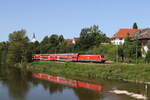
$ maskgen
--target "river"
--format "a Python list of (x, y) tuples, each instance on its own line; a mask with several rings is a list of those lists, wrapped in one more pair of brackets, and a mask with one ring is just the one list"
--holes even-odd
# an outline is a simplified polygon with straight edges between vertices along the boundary
[(0, 67), (0, 100), (150, 100), (150, 87), (149, 85), (133, 83), (120, 81), (110, 80), (100, 80), (96, 82), (91, 82), (93, 83), (83, 81), (75, 80), (68, 79), (60, 77), (49, 75), (48, 75), (41, 77), (41, 76), (46, 74), (41, 74), (37, 73), (35, 74), (40, 76), (40, 77), (36, 77), (33, 72), (27, 72), (27, 71), (14, 68)]

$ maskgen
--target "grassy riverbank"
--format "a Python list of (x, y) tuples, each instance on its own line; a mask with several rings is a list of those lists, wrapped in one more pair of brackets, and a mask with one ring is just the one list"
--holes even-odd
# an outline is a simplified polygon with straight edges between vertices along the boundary
[(105, 79), (110, 79), (121, 80), (125, 80), (137, 82), (150, 82), (150, 65), (146, 64), (110, 64), (89, 64), (79, 63), (67, 62), (63, 63), (53, 62), (46, 62), (41, 61), (43, 62), (34, 62), (29, 64), (27, 68), (32, 71), (35, 72), (39, 72), (48, 74), (55, 75), (65, 76), (69, 78), (70, 77), (77, 78), (77, 76), (79, 80), (81, 78), (98, 79), (102, 78)]

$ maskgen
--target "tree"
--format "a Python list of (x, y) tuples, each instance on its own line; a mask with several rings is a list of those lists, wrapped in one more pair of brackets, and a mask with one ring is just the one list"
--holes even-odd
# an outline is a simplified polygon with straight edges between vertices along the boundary
[(28, 37), (26, 35), (26, 31), (22, 29), (23, 30), (16, 31), (10, 34), (9, 37), (9, 43), (7, 57), (7, 63), (12, 64), (24, 62), (27, 62), (28, 60), (28, 55), (30, 51), (29, 50), (29, 44), (28, 46), (29, 41)]
[(37, 41), (36, 40), (33, 44), (32, 49), (32, 53), (36, 54), (39, 53), (40, 53), (40, 47), (39, 49), (40, 43)]
[(6, 59), (6, 56), (8, 48), (8, 43), (6, 42), (0, 42), (0, 64), (5, 63)]
[(119, 45), (118, 48), (117, 52), (118, 50), (118, 56), (121, 57), (121, 60), (124, 61), (124, 50), (123, 45)]
[[(58, 51), (59, 45), (61, 43), (59, 42), (63, 40), (61, 40), (59, 35), (55, 34), (52, 34), (49, 39), (50, 41), (50, 48), (48, 52), (51, 53), (57, 53)], [(60, 41), (59, 40), (60, 38)]]
[(146, 55), (145, 60), (147, 63), (150, 63), (150, 50), (149, 50)]
[(0, 64), (1, 64), (3, 51), (3, 45), (0, 41)]
[(61, 34), (60, 36), (56, 34), (52, 34), (49, 38), (48, 36), (44, 37), (44, 38), (40, 44), (40, 49), (42, 53), (55, 53), (59, 52), (60, 49), (63, 49), (59, 47), (63, 47), (60, 45), (63, 45), (64, 41), (64, 38)]
[(28, 49), (27, 58), (30, 63), (32, 60), (32, 55), (35, 54), (39, 54), (40, 52), (40, 46), (39, 48), (40, 45), (38, 41), (34, 41), (36, 42), (29, 42), (28, 45)]
[(150, 51), (150, 40), (148, 40), (147, 46)]
[(66, 41), (65, 41), (60, 44), (62, 45), (59, 45), (58, 50), (59, 53), (67, 53), (74, 52), (74, 44), (70, 44)]
[(77, 48), (75, 49), (85, 50), (89, 49), (89, 48), (94, 46), (97, 45), (98, 45), (103, 42), (108, 42), (108, 37), (106, 37), (106, 35), (102, 33), (100, 29), (99, 30), (99, 26), (95, 25), (91, 26), (93, 27), (87, 28), (83, 28), (80, 33), (80, 39), (77, 43), (75, 47)]
[(50, 45), (49, 38), (48, 36), (45, 36), (41, 42), (40, 45), (39, 50), (40, 48), (40, 53), (47, 53), (50, 48), (49, 49)]
[(59, 45), (64, 42), (64, 38), (63, 35), (60, 35), (58, 39)]
[(138, 29), (138, 28), (136, 21), (133, 25), (133, 29)]
[(56, 34), (52, 34), (49, 39), (52, 47), (56, 47), (59, 43), (59, 36)]
[(140, 41), (134, 40), (128, 35), (130, 34), (128, 34), (125, 39), (125, 41), (123, 45), (123, 49), (124, 57), (127, 59), (125, 60), (133, 59), (134, 60), (138, 58), (139, 57), (141, 57), (141, 44), (138, 42)]

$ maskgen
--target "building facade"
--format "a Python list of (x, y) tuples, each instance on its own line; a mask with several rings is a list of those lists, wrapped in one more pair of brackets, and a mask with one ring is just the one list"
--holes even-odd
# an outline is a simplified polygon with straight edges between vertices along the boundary
[(34, 33), (33, 36), (31, 40), (32, 43), (33, 41), (33, 43), (37, 41)]
[(130, 37), (134, 36), (135, 32), (139, 31), (137, 30), (139, 29), (120, 29), (117, 33), (113, 35), (111, 39), (111, 43), (115, 45), (120, 45), (124, 43), (125, 42), (125, 38), (128, 34)]
[[(111, 39), (111, 43), (115, 45), (120, 45), (124, 43), (125, 41), (125, 39), (127, 35), (133, 39), (134, 40), (138, 40), (140, 43), (142, 47), (141, 48), (142, 53), (142, 57), (145, 57), (147, 53), (150, 49), (150, 28), (145, 28), (147, 29), (120, 29), (116, 34), (115, 33)], [(148, 45), (149, 43), (149, 47)]]
[(149, 46), (150, 44), (150, 28), (145, 28), (147, 29), (142, 29), (138, 31), (134, 34), (133, 39), (138, 39), (140, 43), (142, 45), (142, 49), (141, 47), (142, 51), (141, 49), (142, 53), (142, 56), (145, 57), (147, 53), (150, 48)]

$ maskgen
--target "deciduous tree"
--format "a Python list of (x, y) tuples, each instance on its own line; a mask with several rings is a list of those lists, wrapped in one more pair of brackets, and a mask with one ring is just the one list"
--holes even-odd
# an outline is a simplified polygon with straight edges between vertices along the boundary
[(101, 30), (100, 31), (99, 26), (95, 25), (91, 26), (93, 27), (87, 28), (83, 28), (81, 31), (80, 35), (80, 39), (77, 43), (75, 47), (79, 49), (80, 47), (80, 50), (85, 50), (89, 49), (89, 48), (94, 46), (97, 45), (101, 44), (103, 42), (108, 42), (109, 39), (108, 38), (105, 34), (103, 34)]
[(7, 57), (7, 63), (12, 64), (24, 62), (28, 61), (28, 56), (27, 56), (29, 52), (29, 45), (28, 47), (29, 40), (27, 36), (26, 35), (26, 31), (24, 30), (18, 30), (20, 31), (16, 31), (10, 34), (9, 37), (9, 43)]

